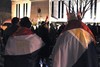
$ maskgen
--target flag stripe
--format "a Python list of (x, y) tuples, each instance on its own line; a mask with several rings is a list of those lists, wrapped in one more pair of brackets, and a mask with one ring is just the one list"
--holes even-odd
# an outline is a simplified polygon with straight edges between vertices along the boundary
[(9, 38), (6, 46), (5, 52), (6, 56), (7, 54), (10, 55), (19, 55), (28, 54), (33, 52), (37, 50), (42, 47), (42, 42), (41, 38), (40, 38), (35, 34), (30, 34), (32, 35), (28, 35), (14, 36)]

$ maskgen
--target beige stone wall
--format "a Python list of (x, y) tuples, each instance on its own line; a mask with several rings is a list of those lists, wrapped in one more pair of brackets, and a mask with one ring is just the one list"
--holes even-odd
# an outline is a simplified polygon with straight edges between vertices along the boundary
[[(49, 1), (40, 1), (42, 2), (37, 1), (36, 2), (32, 2), (31, 5), (31, 17), (30, 17), (33, 21), (34, 22), (45, 20), (46, 16), (49, 16)], [(40, 8), (41, 9), (41, 13), (38, 13), (38, 9)]]
[(16, 17), (16, 6), (14, 1), (12, 1), (11, 10), (11, 14), (12, 18), (15, 17)]

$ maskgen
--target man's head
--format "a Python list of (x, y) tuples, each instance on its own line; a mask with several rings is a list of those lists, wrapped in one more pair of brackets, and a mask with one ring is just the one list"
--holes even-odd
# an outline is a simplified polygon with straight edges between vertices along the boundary
[(15, 17), (14, 18), (13, 17), (11, 21), (12, 23), (13, 24), (17, 24), (19, 22), (19, 18)]
[(28, 17), (23, 17), (20, 22), (20, 24), (23, 28), (24, 27), (30, 28), (32, 23), (30, 21)]
[(68, 21), (73, 20), (77, 20), (77, 18), (75, 14), (73, 13), (68, 13), (67, 16)]
[(68, 21), (73, 20), (77, 20), (77, 18), (74, 12), (70, 13), (69, 12), (67, 9), (67, 17)]

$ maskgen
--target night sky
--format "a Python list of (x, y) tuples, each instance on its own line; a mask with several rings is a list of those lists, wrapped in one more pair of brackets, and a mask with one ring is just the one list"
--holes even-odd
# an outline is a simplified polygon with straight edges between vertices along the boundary
[(6, 12), (5, 11), (9, 12), (11, 9), (11, 0), (0, 0), (0, 13), (2, 11)]
[(5, 21), (7, 19), (11, 18), (11, 0), (0, 0), (0, 20)]

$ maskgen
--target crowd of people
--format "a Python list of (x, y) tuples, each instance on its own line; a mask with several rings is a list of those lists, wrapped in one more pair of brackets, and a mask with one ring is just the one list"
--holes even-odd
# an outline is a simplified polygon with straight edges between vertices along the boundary
[(10, 27), (3, 31), (2, 37), (3, 35), (4, 53), (3, 55), (4, 59), (4, 67), (46, 67), (46, 63), (48, 67), (98, 67), (98, 63), (97, 58), (96, 48), (95, 48), (97, 43), (96, 42), (96, 36), (99, 36), (99, 34), (95, 34), (95, 32), (91, 31), (95, 29), (93, 28), (91, 28), (88, 24), (88, 26), (82, 22), (80, 17), (79, 15), (77, 16), (73, 13), (71, 13), (67, 12), (68, 19), (68, 23), (66, 24), (67, 25), (63, 24), (58, 28), (60, 29), (55, 28), (54, 24), (44, 21), (40, 22), (40, 25), (34, 29), (30, 20), (28, 17), (24, 17), (21, 19), (14, 17), (12, 20), (12, 24)]
[(87, 24), (87, 25), (90, 29), (94, 35), (97, 41), (100, 42), (100, 29), (99, 31), (100, 27), (99, 23), (94, 23), (91, 25), (92, 24)]

